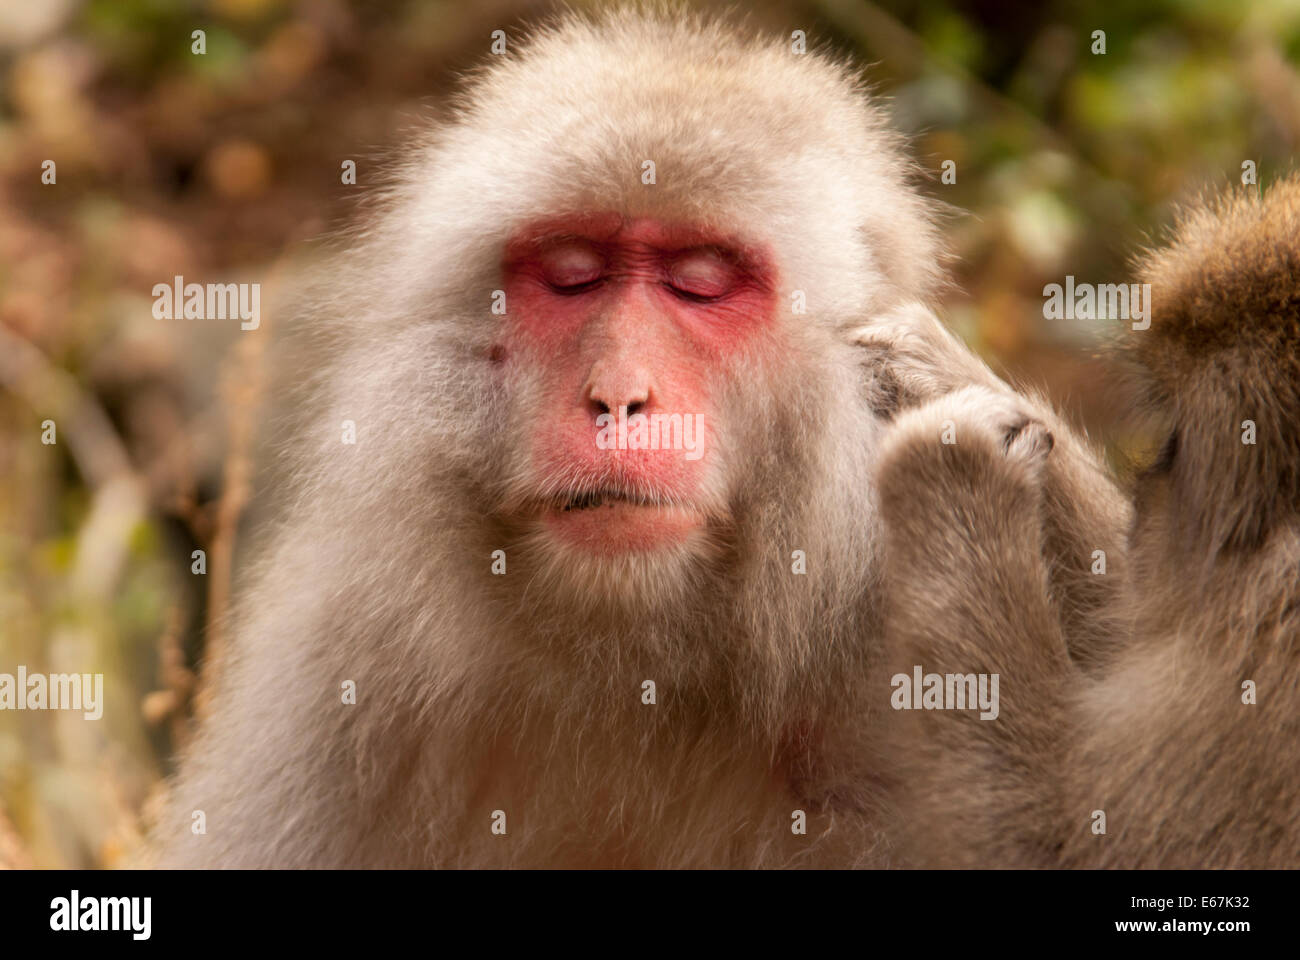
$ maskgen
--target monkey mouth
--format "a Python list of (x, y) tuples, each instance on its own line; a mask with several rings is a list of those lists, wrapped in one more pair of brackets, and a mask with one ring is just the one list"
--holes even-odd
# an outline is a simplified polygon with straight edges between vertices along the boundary
[(587, 510), (607, 506), (611, 508), (618, 504), (626, 504), (634, 506), (649, 507), (661, 505), (661, 501), (638, 494), (609, 489), (598, 489), (600, 490), (577, 492), (561, 500), (560, 510), (565, 513), (577, 510)]
[(567, 491), (542, 504), (542, 518), (551, 535), (572, 548), (599, 555), (652, 552), (670, 545), (682, 543), (707, 525), (704, 511), (672, 497), (612, 487)]

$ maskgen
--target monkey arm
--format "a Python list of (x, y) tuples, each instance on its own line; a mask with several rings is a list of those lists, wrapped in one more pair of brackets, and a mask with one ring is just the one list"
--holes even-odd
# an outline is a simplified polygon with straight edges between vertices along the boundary
[(920, 304), (908, 304), (857, 330), (854, 337), (867, 354), (864, 363), (874, 408), (881, 417), (892, 418), (965, 387), (976, 386), (1006, 398), (1016, 397), (1051, 434), (1056, 442), (1041, 479), (1043, 545), (1050, 590), (1070, 658), (1091, 673), (1112, 657), (1116, 638), (1121, 635), (1113, 621), (1118, 605), (1115, 599), (1127, 569), (1126, 537), (1131, 521), (1131, 507), (1102, 464), (1097, 452), (1040, 397), (1020, 395), (1001, 380), (928, 309)]
[(1054, 441), (1029, 404), (1003, 391), (966, 388), (902, 415), (884, 439), (878, 479), (885, 530), (885, 614), (883, 676), (923, 674), (999, 675), (996, 717), (983, 720), (978, 709), (896, 709), (884, 717), (887, 766), (901, 791), (897, 798), (903, 861), (928, 866), (1027, 866), (1051, 864), (1055, 854), (1059, 806), (1055, 778), (1065, 689), (1075, 675), (1051, 596), (1043, 515), (1048, 506), (1044, 483)]

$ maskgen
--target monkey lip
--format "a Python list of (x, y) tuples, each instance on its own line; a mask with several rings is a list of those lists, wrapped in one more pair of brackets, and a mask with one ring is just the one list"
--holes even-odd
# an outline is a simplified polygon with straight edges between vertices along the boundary
[(563, 542), (594, 552), (607, 554), (653, 550), (683, 541), (693, 532), (704, 526), (704, 515), (700, 510), (678, 502), (615, 489), (583, 490), (562, 496), (548, 503), (542, 510), (547, 529)]
[(634, 494), (629, 494), (614, 490), (598, 490), (577, 493), (568, 497), (560, 509), (564, 512), (597, 508), (608, 505), (612, 507), (618, 504), (626, 504), (634, 506), (655, 506), (656, 502), (650, 498)]

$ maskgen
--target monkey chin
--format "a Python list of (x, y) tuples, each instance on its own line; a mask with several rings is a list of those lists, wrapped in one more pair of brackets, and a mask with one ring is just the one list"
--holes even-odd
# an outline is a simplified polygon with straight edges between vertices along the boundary
[(575, 613), (605, 623), (660, 616), (670, 618), (695, 607), (723, 556), (727, 541), (725, 519), (694, 504), (639, 502), (614, 497), (598, 502), (592, 497), (579, 506), (546, 503), (515, 522), (517, 555), (529, 587), (514, 598), (525, 606), (531, 623), (549, 609), (563, 622), (572, 623)]

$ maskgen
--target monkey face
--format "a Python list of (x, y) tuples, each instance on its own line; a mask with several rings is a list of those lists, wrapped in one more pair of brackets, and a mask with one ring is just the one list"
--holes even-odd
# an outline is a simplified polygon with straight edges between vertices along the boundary
[(508, 245), (503, 266), (509, 314), (491, 353), (503, 377), (526, 377), (531, 439), (523, 448), (524, 518), (535, 523), (544, 543), (579, 556), (613, 558), (677, 550), (696, 551), (731, 518), (722, 447), (713, 440), (722, 419), (722, 383), (736, 375), (738, 363), (763, 342), (774, 321), (773, 274), (764, 256), (726, 236), (694, 226), (602, 214), (571, 217), (525, 227)]

